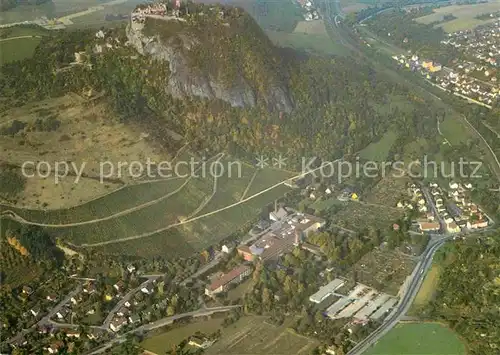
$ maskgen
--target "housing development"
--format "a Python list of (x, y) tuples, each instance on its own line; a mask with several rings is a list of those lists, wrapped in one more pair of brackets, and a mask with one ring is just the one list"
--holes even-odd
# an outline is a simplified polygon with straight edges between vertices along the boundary
[(500, 73), (499, 69), (500, 57), (500, 19), (495, 22), (470, 30), (450, 33), (446, 39), (440, 42), (444, 48), (451, 47), (459, 51), (460, 55), (453, 60), (452, 66), (444, 66), (431, 58), (421, 58), (416, 54), (406, 54), (393, 56), (400, 66), (420, 74), (440, 88), (475, 103), (482, 105), (491, 109), (500, 97)]

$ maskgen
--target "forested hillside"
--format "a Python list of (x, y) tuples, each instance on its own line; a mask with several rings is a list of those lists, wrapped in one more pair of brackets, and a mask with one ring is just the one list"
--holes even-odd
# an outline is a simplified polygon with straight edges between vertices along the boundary
[[(244, 72), (245, 79), (259, 98), (254, 106), (235, 107), (220, 99), (202, 99), (198, 97), (175, 98), (165, 89), (171, 71), (169, 65), (148, 54), (140, 55), (133, 46), (123, 45), (127, 40), (125, 28), (109, 30), (103, 40), (95, 39), (95, 33), (87, 31), (65, 31), (43, 39), (33, 58), (3, 66), (0, 81), (0, 90), (4, 93), (3, 108), (14, 106), (52, 96), (58, 96), (71, 91), (79, 93), (101, 92), (121, 116), (124, 122), (132, 120), (148, 127), (152, 135), (162, 138), (167, 127), (184, 136), (193, 149), (226, 150), (235, 155), (254, 158), (255, 154), (270, 152), (286, 153), (290, 158), (305, 155), (332, 159), (347, 154), (353, 154), (381, 137), (392, 127), (398, 130), (402, 138), (434, 137), (437, 112), (404, 87), (391, 81), (360, 60), (344, 57), (315, 57), (289, 50), (275, 49), (252, 19), (238, 11), (239, 18), (237, 36), (227, 34), (215, 42), (217, 31), (223, 31), (217, 26), (204, 28), (207, 33), (194, 39), (200, 43), (195, 58), (197, 63), (214, 78), (223, 75), (230, 79), (234, 73)], [(289, 113), (268, 107), (277, 84), (284, 89), (293, 103), (293, 109)], [(86, 52), (87, 65), (69, 65), (74, 59), (74, 52)], [(149, 36), (168, 30), (167, 24), (146, 29)], [(405, 107), (391, 104), (396, 95), (405, 101)], [(106, 42), (113, 47), (96, 54), (95, 45), (106, 46)], [(210, 64), (217, 57), (224, 58), (219, 67)], [(200, 33), (195, 22), (191, 33)]]
[(486, 238), (455, 244), (445, 252), (440, 254), (440, 262), (445, 265), (442, 271), (436, 297), (430, 306), (429, 315), (434, 318), (446, 322), (467, 341), (471, 355), (489, 355), (498, 354), (500, 350), (500, 261), (500, 246), (497, 235), (492, 238)]

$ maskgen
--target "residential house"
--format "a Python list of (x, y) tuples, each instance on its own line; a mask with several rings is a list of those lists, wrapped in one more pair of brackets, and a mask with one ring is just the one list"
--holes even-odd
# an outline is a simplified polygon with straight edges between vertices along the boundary
[(237, 250), (238, 254), (242, 256), (244, 260), (249, 261), (253, 261), (253, 260), (255, 256), (247, 245), (244, 245), (237, 248)]
[(452, 223), (447, 223), (447, 231), (450, 233), (456, 233), (460, 232), (461, 229), (460, 228), (455, 222), (450, 222)]
[(59, 340), (55, 340), (57, 341), (52, 342), (50, 346), (45, 349), (50, 353), (48, 354), (57, 354), (59, 351), (64, 345), (63, 341)]
[(123, 326), (127, 324), (127, 319), (123, 317), (115, 317), (110, 324), (110, 329), (114, 332), (118, 332)]
[(140, 316), (136, 314), (129, 316), (128, 319), (129, 324), (133, 324), (138, 323), (141, 321)]
[(141, 292), (145, 294), (150, 295), (154, 293), (154, 287), (150, 284), (149, 284), (145, 285), (145, 286), (141, 288)]
[(95, 284), (90, 282), (87, 282), (83, 288), (83, 292), (89, 294), (93, 294), (96, 290)]
[(35, 307), (31, 309), (30, 308), (30, 312), (34, 317), (38, 317), (37, 316), (40, 312), (41, 311), (40, 307), (36, 306), (38, 307)]
[(66, 330), (68, 331), (64, 331), (67, 337), (70, 338), (80, 338), (81, 335), (79, 331), (75, 330)]
[(211, 340), (206, 337), (201, 337), (194, 336), (190, 337), (188, 344), (195, 347), (203, 349), (206, 349), (212, 345), (215, 341), (216, 340)]
[(66, 317), (70, 312), (71, 311), (67, 308), (63, 308), (57, 312), (56, 315), (59, 320), (62, 320), (66, 318)]
[(32, 294), (33, 293), (33, 289), (29, 286), (26, 285), (22, 287), (22, 292), (23, 294), (28, 296)]
[(470, 229), (475, 229), (486, 228), (488, 225), (488, 221), (485, 219), (479, 219), (479, 220), (471, 222), (467, 222), (467, 228)]
[(437, 231), (440, 229), (440, 224), (436, 222), (431, 222), (423, 221), (425, 222), (419, 221), (419, 227), (422, 232)]
[(129, 311), (126, 307), (122, 307), (117, 311), (116, 315), (120, 317), (124, 317), (124, 316), (128, 315)]
[(119, 292), (124, 290), (125, 286), (124, 282), (121, 280), (119, 281), (113, 285), (113, 289), (114, 287), (116, 291)]
[(55, 294), (49, 294), (51, 295), (47, 295), (46, 298), (48, 301), (53, 302), (57, 301), (57, 295)]
[(128, 265), (127, 266), (127, 270), (129, 273), (133, 273), (136, 269), (134, 265), (130, 264)]

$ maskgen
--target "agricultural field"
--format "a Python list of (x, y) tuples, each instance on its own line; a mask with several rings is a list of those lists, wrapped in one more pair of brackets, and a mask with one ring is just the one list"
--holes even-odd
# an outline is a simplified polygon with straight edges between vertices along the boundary
[(348, 275), (351, 278), (356, 272), (356, 278), (360, 283), (365, 284), (374, 288), (381, 292), (384, 292), (394, 296), (398, 295), (399, 289), (406, 279), (412, 272), (415, 264), (410, 258), (397, 252), (387, 251), (375, 250), (365, 255), (365, 256), (353, 266)]
[(317, 341), (296, 334), (288, 328), (292, 321), (291, 319), (287, 319), (282, 326), (276, 326), (266, 322), (266, 317), (252, 316), (240, 318), (236, 323), (222, 329), (222, 337), (213, 346), (206, 350), (206, 355), (241, 354), (263, 354), (276, 355), (281, 354), (285, 355), (292, 354), (305, 355), (311, 353), (312, 349), (318, 345)]
[(366, 355), (413, 355), (417, 354), (422, 355), (463, 355), (467, 354), (466, 347), (455, 332), (443, 325), (438, 323), (404, 323), (399, 324), (386, 335), (372, 348), (366, 352)]
[(11, 211), (27, 221), (40, 223), (52, 234), (76, 246), (94, 247), (105, 252), (143, 256), (188, 254), (196, 250), (200, 250), (249, 225), (258, 215), (263, 207), (280, 197), (289, 189), (282, 185), (247, 200), (242, 200), (289, 178), (292, 173), (270, 169), (265, 169), (255, 173), (255, 169), (249, 165), (224, 158), (220, 155), (207, 161), (207, 166), (219, 159), (227, 171), (225, 175), (215, 179), (209, 175), (205, 177), (192, 177), (146, 181), (142, 181), (121, 187), (101, 197), (71, 208), (50, 210), (30, 210), (4, 206), (3, 211)]
[(495, 21), (495, 18), (485, 20), (481, 20), (474, 18), (477, 16), (498, 11), (500, 4), (500, 0), (495, 0), (485, 3), (469, 5), (455, 5), (434, 9), (434, 13), (416, 19), (417, 22), (424, 24), (431, 24), (435, 22), (439, 22), (443, 20), (443, 16), (451, 14), (457, 18), (455, 19), (437, 24), (438, 27), (442, 27), (444, 31), (450, 33), (462, 30), (467, 30)]
[(154, 335), (144, 340), (141, 344), (142, 348), (153, 353), (159, 354), (163, 354), (167, 351), (170, 350), (184, 340), (195, 334), (197, 331), (205, 334), (211, 334), (221, 327), (224, 318), (211, 318), (211, 319), (200, 321), (195, 321), (186, 325), (180, 325), (160, 334)]

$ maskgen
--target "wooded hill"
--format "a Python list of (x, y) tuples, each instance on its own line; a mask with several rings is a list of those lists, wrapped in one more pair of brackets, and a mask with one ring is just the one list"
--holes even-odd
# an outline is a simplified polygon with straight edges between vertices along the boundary
[[(279, 152), (298, 159), (304, 155), (333, 159), (346, 154), (353, 154), (379, 138), (391, 127), (396, 127), (401, 139), (434, 136), (436, 131), (436, 112), (429, 105), (402, 86), (389, 80), (355, 57), (316, 57), (294, 51), (275, 48), (250, 16), (238, 9), (238, 30), (218, 36), (223, 31), (217, 23), (203, 22), (203, 27), (197, 30), (198, 22), (191, 24), (192, 33), (201, 34), (195, 40), (201, 43), (200, 49), (195, 51), (198, 65), (214, 77), (243, 72), (254, 92), (262, 93), (254, 106), (234, 107), (224, 100), (193, 97), (175, 98), (165, 89), (171, 70), (167, 64), (150, 55), (138, 55), (136, 49), (123, 44), (127, 41), (125, 28), (109, 30), (105, 39), (95, 39), (95, 33), (88, 31), (68, 31), (58, 32), (43, 39), (33, 58), (2, 66), (0, 80), (0, 89), (5, 97), (1, 104), (5, 108), (48, 97), (62, 95), (70, 91), (82, 93), (91, 89), (95, 92), (104, 91), (105, 97), (126, 122), (132, 120), (149, 128), (150, 132), (160, 138), (165, 136), (165, 127), (174, 130), (190, 142), (193, 150), (226, 151), (237, 156), (254, 158), (256, 154), (275, 153)], [(262, 94), (272, 92), (277, 85), (281, 85), (294, 104), (290, 114), (270, 108)], [(85, 51), (91, 68), (81, 65), (68, 66), (77, 51)], [(114, 48), (95, 54), (95, 44), (112, 41)], [(405, 107), (390, 104), (396, 95), (405, 101)], [(157, 29), (159, 35), (168, 28), (169, 22), (164, 21)], [(224, 58), (218, 68), (210, 65), (216, 57)], [(147, 28), (148, 34), (153, 36), (155, 28)]]

